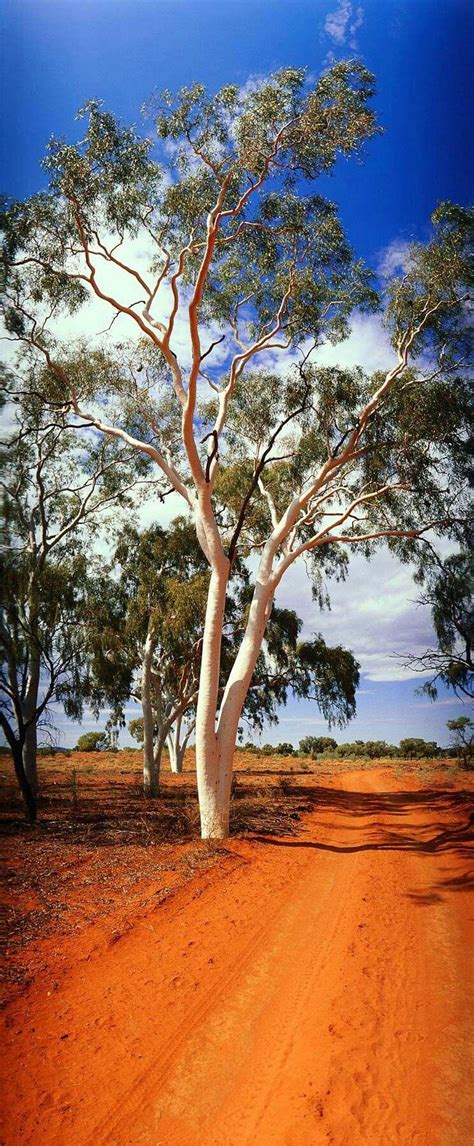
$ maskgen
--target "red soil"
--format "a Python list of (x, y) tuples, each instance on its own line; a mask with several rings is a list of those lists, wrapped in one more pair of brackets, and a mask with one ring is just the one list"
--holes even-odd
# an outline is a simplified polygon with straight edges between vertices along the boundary
[(81, 884), (71, 863), (70, 903), (79, 895), (82, 920), (66, 932), (31, 941), (32, 982), (6, 1006), (3, 1143), (48, 1146), (203, 1146), (463, 1146), (471, 1139), (468, 1037), (469, 931), (469, 838), (467, 777), (424, 783), (413, 774), (375, 768), (302, 778), (316, 801), (292, 837), (235, 838), (217, 849), (196, 843), (150, 846), (144, 878), (120, 893), (121, 877), (135, 855), (125, 848), (115, 896), (94, 910), (94, 895), (101, 892), (92, 876)]

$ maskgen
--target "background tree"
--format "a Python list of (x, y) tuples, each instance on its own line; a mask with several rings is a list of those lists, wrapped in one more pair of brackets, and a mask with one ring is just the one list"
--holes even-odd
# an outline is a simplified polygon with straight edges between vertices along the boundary
[(172, 523), (167, 531), (157, 526), (141, 531), (128, 524), (119, 535), (112, 562), (115, 578), (112, 593), (97, 596), (95, 610), (91, 613), (88, 635), (91, 663), (89, 697), (96, 709), (108, 705), (112, 708), (111, 722), (124, 723), (124, 706), (131, 697), (142, 706), (142, 724), (134, 730), (142, 732), (143, 756), (144, 795), (153, 796), (158, 793), (162, 753), (167, 740), (176, 753), (179, 766), (192, 725), (181, 735), (183, 718), (193, 710), (197, 694), (203, 619), (208, 582), (207, 566), (191, 524), (181, 518)]
[[(238, 728), (278, 585), (297, 558), (307, 553), (317, 587), (323, 572), (340, 572), (353, 545), (368, 553), (375, 541), (386, 538), (396, 549), (435, 527), (447, 529), (460, 515), (457, 451), (465, 430), (464, 361), (470, 215), (447, 203), (433, 214), (434, 235), (425, 246), (413, 245), (404, 278), (391, 284), (384, 306), (394, 352), (384, 373), (322, 368), (313, 353), (323, 341), (344, 338), (352, 310), (377, 304), (369, 276), (348, 245), (334, 205), (310, 187), (341, 156), (354, 155), (377, 130), (369, 102), (373, 92), (373, 77), (356, 61), (337, 63), (313, 83), (300, 70), (286, 69), (252, 88), (225, 87), (211, 100), (199, 84), (181, 91), (176, 101), (167, 92), (157, 109), (156, 130), (175, 169), (167, 180), (151, 153), (151, 141), (120, 125), (95, 102), (85, 107), (86, 132), (78, 144), (52, 141), (46, 163), (51, 178), (49, 191), (8, 209), (4, 220), (7, 299), (5, 316), (9, 331), (46, 361), (51, 381), (44, 399), (61, 400), (78, 421), (126, 443), (151, 459), (194, 516), (197, 537), (210, 569), (196, 717), (196, 761), (203, 837), (227, 835), (233, 754)], [(89, 293), (110, 305), (112, 319), (122, 314), (142, 337), (128, 389), (130, 417), (114, 420), (109, 386), (90, 391), (66, 365), (53, 323), (64, 308), (78, 308)], [(252, 552), (258, 554), (254, 591), (241, 641), (220, 702), (222, 641), (228, 591), (234, 563)], [(133, 266), (131, 240), (149, 241), (150, 260)], [(113, 293), (105, 274), (111, 266), (116, 274)], [(281, 351), (281, 369), (271, 368)]]
[(299, 741), (299, 750), (301, 753), (311, 755), (313, 758), (318, 755), (337, 748), (337, 742), (331, 737), (320, 737), (308, 736)]
[(88, 602), (98, 589), (91, 546), (100, 524), (111, 505), (116, 510), (127, 503), (127, 495), (137, 478), (135, 453), (100, 436), (78, 435), (63, 410), (45, 408), (37, 388), (42, 386), (42, 377), (33, 370), (20, 377), (9, 374), (3, 376), (3, 396), (10, 421), (3, 449), (2, 505), (4, 522), (4, 540), (2, 556), (2, 620), (1, 624), (0, 723), (13, 755), (17, 777), (31, 818), (35, 817), (37, 731), (52, 701), (60, 701), (70, 716), (79, 716), (82, 708), (81, 691), (86, 668), (84, 630)]
[(81, 752), (94, 752), (106, 750), (110, 745), (110, 741), (106, 732), (96, 731), (90, 731), (80, 735), (74, 750)]
[(451, 733), (450, 742), (456, 753), (462, 760), (465, 767), (468, 768), (472, 767), (474, 755), (474, 723), (468, 716), (461, 716), (447, 722), (447, 727)]
[[(172, 771), (181, 771), (187, 743), (194, 730), (201, 650), (209, 574), (192, 526), (183, 519), (176, 519), (167, 531), (156, 527), (141, 532), (130, 526), (124, 528), (114, 554), (114, 566), (120, 570), (113, 589), (99, 593), (95, 612), (89, 608), (91, 668), (88, 699), (94, 698), (96, 707), (112, 705), (115, 719), (124, 723), (123, 708), (131, 696), (142, 704), (143, 716), (129, 729), (144, 746), (144, 794), (157, 795), (163, 746), (167, 743)], [(265, 724), (277, 722), (277, 707), (286, 703), (290, 690), (296, 697), (314, 700), (327, 719), (343, 726), (355, 713), (355, 694), (359, 679), (358, 665), (351, 653), (341, 647), (328, 648), (320, 634), (311, 641), (300, 641), (302, 623), (294, 611), (274, 606), (244, 704), (239, 735), (243, 736), (244, 726), (261, 732)], [(223, 632), (221, 667), (221, 693), (224, 687), (244, 630), (253, 591), (245, 566), (235, 564), (232, 591), (228, 593)]]
[(436, 699), (440, 682), (458, 695), (474, 698), (474, 666), (472, 652), (474, 636), (473, 581), (473, 562), (471, 551), (463, 551), (442, 559), (430, 544), (423, 555), (416, 579), (424, 588), (419, 602), (430, 607), (438, 648), (428, 649), (423, 655), (404, 657), (404, 665), (420, 672), (430, 671), (432, 676), (420, 689), (432, 699)]
[(409, 737), (400, 740), (399, 748), (401, 756), (407, 759), (412, 759), (428, 757), (433, 757), (437, 755), (438, 749), (436, 742), (428, 742), (421, 738), (413, 737)]

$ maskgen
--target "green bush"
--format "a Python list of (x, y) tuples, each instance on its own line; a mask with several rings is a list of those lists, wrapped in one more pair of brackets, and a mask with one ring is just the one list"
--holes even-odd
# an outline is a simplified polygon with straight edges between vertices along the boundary
[(141, 744), (143, 744), (144, 734), (144, 724), (143, 717), (139, 717), (131, 720), (128, 725), (128, 729), (132, 737), (136, 740)]
[(432, 758), (436, 756), (438, 752), (438, 746), (436, 742), (427, 742), (421, 738), (410, 737), (412, 738), (405, 738), (400, 741), (399, 751), (401, 756), (406, 759), (411, 759)]
[(81, 735), (78, 740), (75, 750), (82, 752), (94, 752), (107, 750), (111, 747), (107, 733), (97, 731), (95, 732), (91, 731)]
[(333, 737), (317, 737), (309, 736), (302, 739), (299, 743), (299, 748), (300, 752), (307, 754), (314, 758), (318, 755), (331, 749), (334, 750), (337, 748), (337, 743)]

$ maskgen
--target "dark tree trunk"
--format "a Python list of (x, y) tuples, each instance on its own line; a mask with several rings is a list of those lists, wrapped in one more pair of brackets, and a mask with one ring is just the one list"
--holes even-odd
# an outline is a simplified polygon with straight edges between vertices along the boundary
[(38, 790), (37, 765), (37, 730), (36, 723), (32, 722), (26, 730), (25, 741), (22, 754), (23, 758), (24, 770), (28, 783), (34, 795), (36, 795)]
[(16, 745), (13, 751), (13, 756), (15, 772), (25, 805), (25, 812), (31, 824), (36, 823), (37, 811), (35, 795), (25, 772), (22, 749), (20, 745)]

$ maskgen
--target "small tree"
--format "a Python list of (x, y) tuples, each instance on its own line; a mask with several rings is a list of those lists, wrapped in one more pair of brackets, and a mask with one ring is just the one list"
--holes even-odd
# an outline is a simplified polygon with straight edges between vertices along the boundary
[(63, 410), (46, 410), (38, 389), (43, 385), (43, 374), (31, 368), (20, 375), (6, 372), (2, 375), (2, 399), (9, 404), (12, 417), (2, 452), (3, 478), (1, 485), (4, 526), (4, 542), (1, 563), (2, 597), (0, 693), (0, 723), (12, 752), (17, 777), (31, 820), (35, 817), (37, 735), (53, 700), (62, 702), (70, 716), (80, 716), (82, 683), (87, 674), (84, 639), (85, 620), (98, 569), (91, 555), (91, 542), (109, 508), (127, 504), (128, 494), (137, 477), (136, 455), (128, 449), (105, 440), (77, 434)]
[[(368, 553), (376, 539), (406, 546), (432, 527), (445, 528), (459, 515), (452, 458), (464, 429), (462, 378), (468, 273), (468, 213), (445, 203), (433, 215), (434, 235), (425, 247), (414, 245), (405, 277), (391, 284), (384, 304), (394, 352), (384, 372), (371, 376), (360, 369), (321, 368), (314, 353), (323, 341), (337, 342), (347, 334), (352, 311), (377, 304), (370, 276), (350, 249), (334, 205), (310, 186), (342, 156), (356, 155), (377, 130), (370, 104), (374, 79), (361, 64), (338, 62), (313, 83), (298, 69), (286, 69), (243, 91), (229, 84), (210, 99), (200, 84), (163, 98), (157, 108), (158, 155), (153, 158), (150, 144), (91, 101), (82, 111), (88, 127), (78, 144), (52, 141), (46, 163), (51, 179), (49, 191), (8, 209), (4, 219), (8, 330), (45, 360), (51, 378), (43, 399), (61, 400), (78, 422), (124, 442), (151, 459), (194, 517), (196, 534), (210, 571), (196, 712), (196, 760), (203, 837), (225, 837), (228, 831), (233, 752), (243, 709), (278, 586), (297, 558), (306, 553), (317, 586), (324, 571), (340, 572), (353, 545)], [(128, 416), (116, 413), (116, 389), (100, 380), (93, 391), (64, 363), (65, 355), (45, 315), (76, 308), (92, 293), (141, 335), (128, 381)], [(228, 592), (236, 560), (258, 554), (255, 586), (240, 644), (221, 694), (223, 634)], [(133, 264), (133, 240), (152, 249), (148, 267)], [(102, 271), (113, 268), (118, 286), (112, 294)], [(160, 159), (175, 165), (170, 177), (164, 179)]]
[(436, 742), (427, 742), (421, 738), (412, 737), (401, 739), (399, 747), (402, 758), (411, 759), (432, 758), (436, 756), (438, 752), (438, 746)]
[(462, 759), (464, 767), (469, 769), (473, 766), (474, 756), (474, 723), (469, 717), (461, 716), (447, 722), (447, 727), (451, 733), (451, 738), (450, 742), (456, 754)]
[(337, 749), (337, 742), (331, 737), (316, 737), (308, 736), (299, 741), (299, 752), (310, 755), (314, 758), (318, 755), (333, 750)]
[(95, 752), (104, 751), (108, 749), (110, 745), (110, 739), (106, 732), (94, 731), (90, 731), (80, 735), (75, 747), (75, 751), (84, 752)]

